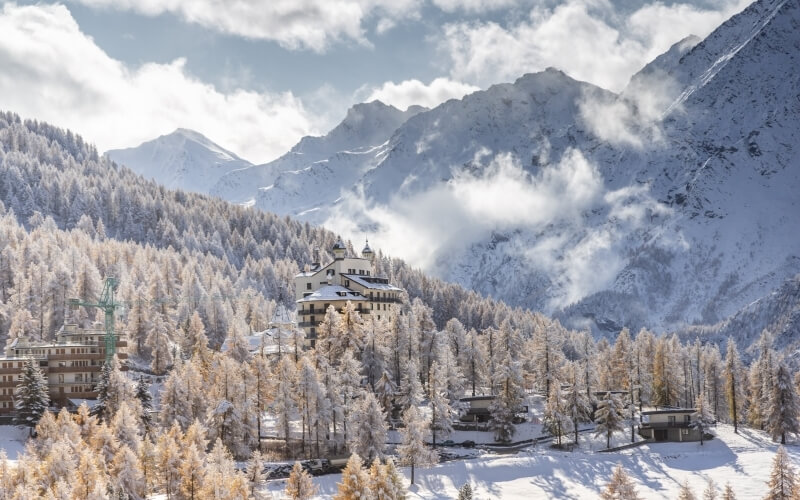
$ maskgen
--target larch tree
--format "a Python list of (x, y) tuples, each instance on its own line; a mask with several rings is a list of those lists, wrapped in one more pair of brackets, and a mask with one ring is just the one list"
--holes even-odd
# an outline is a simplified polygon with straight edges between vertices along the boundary
[(763, 500), (789, 500), (794, 499), (798, 492), (798, 486), (796, 480), (796, 472), (792, 466), (790, 459), (784, 447), (780, 445), (774, 459), (769, 481), (767, 483), (767, 493)]
[(425, 441), (427, 434), (427, 427), (416, 406), (411, 406), (403, 413), (403, 420), (404, 426), (400, 431), (402, 443), (397, 449), (399, 456), (401, 465), (407, 466), (411, 466), (411, 484), (414, 484), (415, 476), (415, 468), (419, 466), (427, 466), (436, 463), (438, 456), (435, 451), (430, 449), (426, 446)]
[(141, 469), (137, 455), (129, 446), (123, 444), (118, 451), (111, 465), (112, 481), (115, 492), (120, 498), (129, 498), (132, 500), (140, 500), (145, 498), (146, 492), (145, 478)]
[(372, 493), (369, 487), (369, 477), (363, 466), (363, 462), (361, 458), (357, 453), (353, 453), (350, 457), (345, 468), (342, 473), (342, 479), (340, 483), (337, 483), (338, 489), (337, 493), (333, 496), (333, 500), (345, 500), (366, 499), (372, 497)]
[(471, 396), (475, 396), (478, 387), (483, 387), (486, 373), (486, 355), (483, 344), (479, 341), (478, 332), (474, 329), (470, 329), (459, 353), (459, 362), (471, 390)]
[(251, 495), (256, 496), (256, 491), (266, 478), (266, 475), (264, 471), (264, 458), (259, 450), (254, 450), (251, 455), (251, 456), (246, 465), (245, 473), (250, 486)]
[(574, 365), (572, 384), (566, 395), (566, 412), (571, 421), (571, 425), (574, 436), (574, 444), (578, 445), (579, 433), (579, 423), (591, 421), (592, 409), (590, 400), (579, 384), (577, 378), (578, 367)]
[(703, 492), (703, 500), (717, 500), (717, 488), (715, 483), (711, 477), (707, 478), (707, 483), (706, 487)]
[(705, 393), (702, 393), (697, 396), (695, 403), (695, 411), (691, 417), (691, 428), (696, 429), (700, 435), (700, 444), (703, 445), (704, 441), (704, 436), (714, 422), (715, 418), (706, 397)]
[(452, 422), (454, 411), (447, 396), (447, 381), (444, 368), (438, 361), (434, 361), (431, 365), (430, 369), (429, 386), (429, 405), (431, 412), (431, 420), (430, 424), (433, 446), (436, 447), (436, 442), (437, 436), (442, 437), (447, 437), (452, 431)]
[(316, 494), (317, 489), (313, 482), (311, 477), (307, 471), (305, 471), (299, 462), (295, 462), (286, 484), (285, 495), (292, 500), (310, 500)]
[(205, 473), (204, 454), (197, 447), (194, 443), (190, 443), (183, 452), (180, 468), (180, 491), (183, 498), (192, 500), (199, 499)]
[(696, 500), (696, 497), (690, 487), (687, 480), (685, 480), (680, 487), (678, 496), (678, 500)]
[(290, 357), (284, 356), (279, 362), (275, 373), (276, 385), (275, 397), (271, 406), (271, 411), (277, 418), (277, 427), (280, 435), (284, 440), (288, 448), (290, 433), (290, 428), (292, 415), (296, 408), (295, 399), (295, 367)]
[(605, 435), (607, 439), (607, 448), (610, 448), (611, 440), (612, 435), (616, 432), (620, 432), (624, 430), (624, 423), (622, 413), (622, 405), (617, 396), (608, 391), (606, 398), (599, 402), (595, 420), (596, 424), (595, 435)]
[(21, 425), (29, 427), (29, 431), (32, 435), (33, 429), (48, 409), (50, 401), (47, 382), (37, 362), (32, 359), (27, 359), (24, 364), (21, 383), (14, 388), (14, 405), (16, 412), (14, 419), (15, 425)]
[(776, 442), (779, 438), (782, 445), (786, 443), (786, 434), (800, 434), (800, 422), (798, 422), (798, 414), (800, 414), (800, 403), (788, 369), (784, 364), (780, 364), (775, 375), (775, 383), (771, 394), (769, 410), (767, 416), (766, 429)]
[(562, 444), (562, 437), (567, 435), (574, 430), (572, 428), (573, 422), (570, 417), (567, 402), (563, 396), (560, 385), (555, 378), (554, 383), (551, 389), (550, 395), (545, 404), (543, 420), (543, 428), (556, 438), (556, 443), (559, 448)]
[(351, 453), (361, 456), (370, 461), (376, 458), (383, 458), (386, 444), (387, 429), (386, 417), (380, 404), (372, 392), (364, 392), (362, 397), (351, 417), (352, 436), (349, 443)]
[(601, 494), (602, 500), (637, 500), (640, 498), (633, 482), (623, 468), (621, 464), (617, 464), (613, 471), (612, 476), (610, 480)]
[(155, 313), (151, 319), (151, 324), (144, 344), (151, 350), (152, 356), (151, 369), (157, 374), (164, 374), (169, 366), (173, 363), (172, 349), (170, 343), (170, 326), (163, 314)]
[(722, 494), (721, 500), (736, 500), (736, 496), (734, 491), (730, 483), (726, 483), (725, 487)]
[(743, 421), (744, 414), (743, 410), (745, 401), (744, 394), (744, 370), (735, 342), (730, 337), (728, 340), (725, 360), (724, 377), (725, 394), (731, 421), (734, 426), (734, 432), (738, 434), (738, 424)]

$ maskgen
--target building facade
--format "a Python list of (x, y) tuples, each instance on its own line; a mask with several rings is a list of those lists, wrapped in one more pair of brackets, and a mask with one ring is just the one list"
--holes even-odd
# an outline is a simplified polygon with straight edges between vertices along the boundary
[(700, 441), (700, 431), (694, 427), (694, 413), (697, 411), (693, 408), (666, 408), (664, 409), (654, 409), (641, 412), (641, 424), (639, 428), (639, 433), (642, 437), (655, 441)]
[[(83, 329), (74, 324), (65, 324), (57, 333), (54, 341), (37, 341), (26, 339), (16, 339), (7, 347), (5, 356), (0, 358), (0, 415), (6, 415), (14, 412), (13, 390), (21, 381), (26, 360), (35, 359), (48, 382), (51, 405), (60, 407), (74, 405), (80, 400), (97, 398), (96, 386), (105, 360), (105, 330), (100, 326), (90, 329)], [(120, 360), (127, 359), (127, 342), (124, 337), (117, 334), (116, 353)]]
[(331, 249), (335, 260), (323, 266), (318, 263), (313, 264), (309, 270), (298, 274), (295, 279), (298, 326), (304, 330), (309, 345), (313, 347), (317, 336), (317, 328), (323, 320), (328, 307), (332, 306), (340, 312), (349, 300), (361, 315), (375, 314), (379, 320), (400, 304), (402, 289), (389, 283), (388, 277), (375, 275), (373, 263), (374, 255), (367, 242), (360, 257), (346, 257), (346, 248), (340, 239)]

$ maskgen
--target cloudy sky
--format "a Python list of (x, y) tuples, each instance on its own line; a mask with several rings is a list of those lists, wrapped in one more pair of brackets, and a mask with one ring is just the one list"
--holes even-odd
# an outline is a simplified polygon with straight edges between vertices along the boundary
[(727, 18), (744, 8), (750, 0), (565, 0), (76, 0), (63, 3), (28, 2), (4, 3), (0, 9), (0, 108), (76, 130), (103, 150), (131, 146), (181, 127), (194, 129), (252, 162), (265, 162), (282, 154), (304, 135), (326, 133), (353, 103), (377, 98), (403, 109), (411, 104), (432, 105), (554, 65), (578, 79), (618, 92), (636, 70), (689, 34), (704, 36)]

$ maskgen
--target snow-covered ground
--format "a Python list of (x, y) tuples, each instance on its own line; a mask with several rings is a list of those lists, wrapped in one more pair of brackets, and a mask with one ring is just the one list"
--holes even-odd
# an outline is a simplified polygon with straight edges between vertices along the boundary
[(26, 441), (27, 441), (30, 429), (22, 427), (10, 425), (0, 425), (0, 449), (4, 450), (9, 460), (16, 460), (19, 454), (23, 453)]
[[(682, 483), (687, 479), (698, 498), (706, 487), (707, 478), (713, 479), (721, 490), (729, 481), (740, 499), (762, 498), (777, 445), (762, 432), (745, 429), (735, 435), (731, 426), (721, 425), (716, 428), (717, 438), (702, 445), (698, 443), (653, 443), (615, 453), (600, 453), (596, 451), (604, 447), (603, 439), (583, 433), (581, 449), (571, 452), (556, 451), (544, 445), (529, 448), (516, 455), (485, 454), (473, 459), (448, 462), (428, 469), (417, 469), (416, 484), (410, 491), (409, 499), (448, 499), (457, 497), (457, 489), (469, 481), (475, 490), (475, 497), (483, 499), (596, 498), (609, 479), (616, 464), (620, 462), (634, 480), (641, 497), (646, 499), (675, 498)], [(330, 498), (335, 492), (342, 475), (330, 475), (313, 479), (319, 490), (318, 498)], [(800, 465), (800, 445), (787, 445), (787, 450), (796, 467)], [(285, 487), (285, 479), (268, 483), (268, 489), (279, 497)], [(624, 437), (617, 435), (615, 444), (624, 444)], [(402, 472), (409, 478), (409, 470), (403, 467)]]

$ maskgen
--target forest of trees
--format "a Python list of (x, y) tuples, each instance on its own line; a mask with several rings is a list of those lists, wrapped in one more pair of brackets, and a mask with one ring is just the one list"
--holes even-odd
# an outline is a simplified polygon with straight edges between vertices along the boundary
[[(117, 362), (107, 367), (101, 380), (101, 404), (91, 415), (85, 406), (75, 415), (35, 411), (26, 413), (26, 421), (39, 420), (33, 440), (14, 471), (0, 458), (0, 491), (22, 498), (141, 498), (156, 491), (170, 498), (258, 498), (264, 458), (309, 457), (347, 450), (377, 471), (373, 481), (365, 468), (352, 476), (394, 492), (393, 464), (387, 461), (386, 434), (389, 426), (404, 421), (403, 443), (398, 449), (400, 465), (425, 466), (435, 462), (424, 443), (446, 440), (464, 395), (493, 394), (492, 427), (497, 441), (514, 441), (516, 413), (531, 392), (545, 397), (545, 426), (553, 436), (578, 438), (577, 425), (592, 418), (592, 405), (598, 406), (608, 441), (636, 411), (648, 405), (692, 407), (701, 400), (707, 414), (721, 421), (767, 430), (778, 441), (798, 432), (796, 382), (766, 330), (743, 359), (733, 339), (723, 346), (656, 334), (643, 329), (634, 335), (624, 328), (613, 341), (568, 329), (540, 314), (515, 308), (429, 277), (397, 260), (378, 254), (376, 267), (408, 291), (397, 313), (378, 319), (373, 315), (363, 317), (349, 304), (342, 312), (330, 308), (318, 330), (317, 349), (303, 350), (302, 330), (293, 331), (278, 355), (247, 351), (244, 335), (265, 329), (276, 306), (294, 307), (294, 274), (312, 261), (325, 258), (336, 236), (327, 231), (204, 196), (166, 190), (108, 161), (77, 136), (53, 127), (0, 113), (0, 339), (51, 339), (65, 320), (90, 325), (96, 318), (87, 309), (69, 311), (68, 297), (96, 298), (106, 275), (119, 279), (118, 297), (127, 305), (117, 322), (129, 339), (130, 371), (165, 376), (157, 397), (158, 418), (151, 419), (147, 388), (124, 373)], [(299, 444), (299, 452), (260, 447), (263, 414), (274, 418), (276, 437)], [(610, 389), (626, 391), (626, 398), (596, 401), (594, 393)], [(295, 476), (293, 489), (308, 492), (307, 480)], [(234, 468), (233, 459), (249, 461), (245, 472)]]

